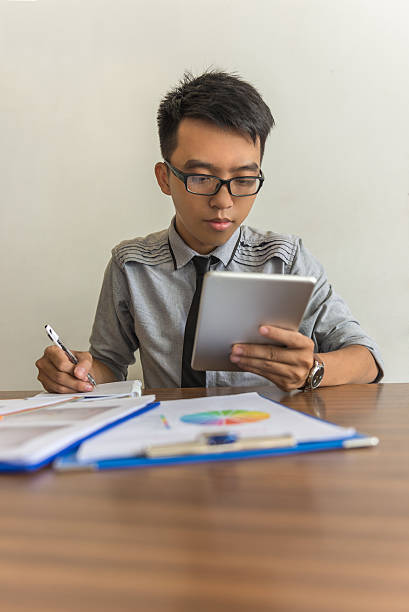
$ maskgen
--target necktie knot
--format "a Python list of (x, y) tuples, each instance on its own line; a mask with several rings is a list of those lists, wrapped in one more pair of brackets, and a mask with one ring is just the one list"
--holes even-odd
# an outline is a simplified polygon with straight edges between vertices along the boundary
[(217, 257), (212, 255), (209, 257), (194, 256), (192, 259), (196, 272), (197, 277), (203, 277), (205, 273), (209, 271), (211, 265), (215, 265), (219, 261)]
[(204, 275), (208, 270), (210, 266), (210, 258), (197, 256), (193, 256), (193, 262), (196, 272), (197, 276), (204, 276)]

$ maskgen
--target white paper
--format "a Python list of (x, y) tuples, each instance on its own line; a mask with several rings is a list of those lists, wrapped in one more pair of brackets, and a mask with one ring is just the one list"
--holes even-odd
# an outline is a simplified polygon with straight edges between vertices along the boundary
[(126, 397), (133, 393), (137, 396), (140, 395), (142, 384), (140, 380), (128, 380), (126, 381), (121, 381), (101, 384), (97, 385), (92, 391), (83, 393), (61, 394), (53, 394), (45, 392), (36, 395), (35, 398), (58, 398), (62, 399), (66, 398), (75, 397), (80, 398), (84, 400), (107, 397), (115, 398)]
[[(77, 454), (79, 461), (91, 461), (110, 458), (142, 455), (147, 446), (193, 441), (200, 433), (237, 433), (240, 437), (275, 436), (290, 434), (296, 438), (297, 442), (322, 441), (341, 439), (354, 435), (355, 429), (340, 427), (314, 418), (285, 407), (273, 401), (263, 398), (254, 392), (249, 393), (190, 399), (165, 401), (149, 412), (116, 427), (82, 444)], [(221, 412), (230, 411), (231, 419), (239, 411), (261, 413), (262, 419), (240, 424), (204, 425), (183, 422), (180, 418), (192, 415), (213, 412)], [(229, 419), (229, 414), (225, 415), (218, 416)], [(251, 415), (243, 417), (252, 419)]]
[(0, 461), (24, 466), (37, 464), (86, 436), (142, 408), (156, 398), (153, 394), (142, 398), (111, 399), (102, 399), (87, 403), (79, 401), (72, 401), (57, 405), (49, 405), (38, 409), (6, 415), (0, 418)]
[(0, 416), (2, 416), (18, 412), (28, 411), (41, 406), (47, 406), (64, 402), (75, 396), (70, 396), (52, 395), (54, 396), (41, 396), (43, 397), (36, 396), (32, 398), (20, 399), (0, 400)]

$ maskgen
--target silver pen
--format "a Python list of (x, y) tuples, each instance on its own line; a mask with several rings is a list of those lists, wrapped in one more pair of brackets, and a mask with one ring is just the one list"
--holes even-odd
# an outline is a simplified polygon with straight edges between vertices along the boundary
[[(65, 346), (60, 339), (57, 333), (53, 329), (50, 325), (46, 324), (45, 329), (48, 336), (52, 341), (55, 345), (62, 349), (69, 359), (74, 365), (78, 364), (78, 360), (76, 356), (67, 348)], [(87, 376), (89, 381), (95, 388), (96, 382), (89, 372)]]

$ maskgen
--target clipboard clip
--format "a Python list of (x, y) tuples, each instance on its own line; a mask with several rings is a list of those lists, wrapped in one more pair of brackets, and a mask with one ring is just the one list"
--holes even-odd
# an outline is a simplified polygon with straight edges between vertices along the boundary
[(219, 454), (245, 450), (255, 450), (294, 447), (297, 443), (293, 435), (289, 434), (282, 434), (279, 436), (274, 436), (246, 438), (241, 438), (236, 434), (232, 434), (228, 432), (220, 432), (216, 434), (212, 433), (202, 433), (193, 441), (168, 444), (164, 445), (153, 445), (146, 448), (144, 453), (146, 457), (151, 458), (176, 457), (186, 455)]

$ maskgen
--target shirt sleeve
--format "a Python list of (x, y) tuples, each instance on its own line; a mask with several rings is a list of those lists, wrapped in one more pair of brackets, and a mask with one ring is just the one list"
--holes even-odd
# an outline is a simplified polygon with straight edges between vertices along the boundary
[(122, 270), (115, 261), (111, 260), (106, 269), (98, 303), (90, 340), (90, 351), (91, 355), (109, 367), (118, 380), (125, 380), (127, 376), (128, 366), (136, 361), (134, 354), (139, 347), (139, 343), (135, 333), (135, 328), (130, 303), (130, 297), (126, 278)]
[(361, 345), (367, 347), (373, 356), (378, 367), (378, 374), (374, 382), (379, 382), (384, 376), (384, 367), (379, 348), (375, 341), (367, 335), (358, 322), (353, 316), (349, 308), (342, 298), (336, 294), (328, 281), (324, 270), (322, 266), (303, 245), (301, 240), (299, 240), (298, 248), (291, 269), (291, 274), (306, 276), (314, 276), (317, 280), (314, 290), (307, 307), (300, 328), (300, 332), (307, 336), (311, 337), (314, 342), (316, 352), (330, 352), (351, 345)]

